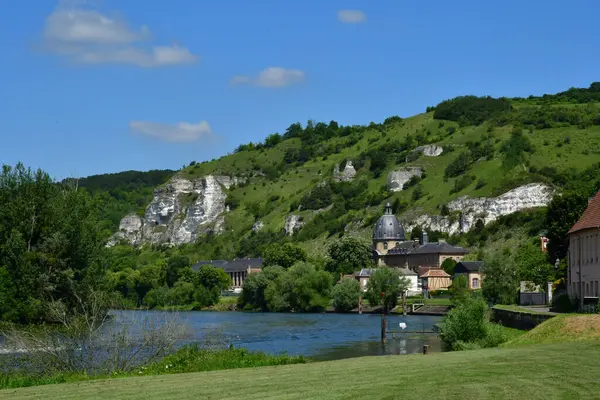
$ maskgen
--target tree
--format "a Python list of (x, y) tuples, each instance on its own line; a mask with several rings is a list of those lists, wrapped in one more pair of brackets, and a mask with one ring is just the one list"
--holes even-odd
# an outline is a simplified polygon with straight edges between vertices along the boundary
[(306, 261), (307, 257), (306, 252), (299, 247), (289, 243), (284, 243), (283, 245), (279, 244), (273, 244), (266, 247), (263, 253), (263, 266), (269, 266), (278, 265), (284, 268), (289, 268), (296, 263)]
[(52, 300), (63, 302), (70, 311), (77, 300), (75, 294), (78, 288), (84, 286), (92, 290), (102, 286), (106, 277), (105, 271), (101, 268), (100, 257), (103, 250), (102, 229), (98, 221), (99, 207), (86, 191), (77, 189), (69, 184), (57, 184), (42, 170), (32, 171), (19, 163), (15, 167), (3, 166), (0, 177), (0, 265), (3, 270), (0, 291), (4, 297), (10, 296), (10, 300), (0, 307), (0, 317), (24, 323), (43, 320), (46, 316), (47, 304)]
[(546, 215), (547, 236), (549, 240), (548, 247), (548, 254), (551, 259), (566, 257), (566, 247), (564, 241), (566, 239), (567, 233), (580, 217), (587, 206), (587, 194), (580, 191), (569, 191), (562, 194), (555, 195), (547, 208)]
[(449, 289), (451, 296), (451, 300), (453, 305), (458, 305), (464, 303), (467, 299), (471, 297), (469, 290), (468, 280), (465, 275), (459, 275), (453, 279), (452, 283)]
[(482, 289), (483, 295), (487, 300), (493, 304), (515, 304), (517, 293), (519, 286), (519, 279), (516, 265), (511, 257), (506, 253), (502, 255), (497, 253), (486, 257), (483, 272), (485, 276), (482, 283)]
[(480, 299), (476, 299), (468, 298), (450, 311), (444, 319), (441, 329), (441, 338), (444, 345), (447, 349), (457, 350), (461, 344), (478, 342), (486, 338), (488, 334), (488, 322), (485, 315), (487, 307), (485, 303)]
[[(377, 268), (370, 277), (367, 283), (367, 288), (366, 297), (370, 305), (383, 305), (385, 313), (395, 307), (399, 296), (406, 291), (407, 291), (410, 286), (410, 281), (405, 277), (400, 275), (398, 271), (394, 269), (385, 267), (383, 268)], [(384, 294), (383, 303), (381, 296), (382, 292)]]
[(530, 244), (520, 248), (516, 257), (516, 261), (520, 280), (531, 281), (543, 288), (546, 288), (546, 283), (554, 278), (554, 266), (548, 262), (548, 259), (538, 246)]
[(171, 288), (180, 277), (180, 273), (184, 268), (189, 267), (190, 263), (188, 257), (180, 255), (176, 255), (169, 258), (167, 263), (166, 274), (166, 284)]
[(368, 244), (357, 238), (346, 236), (332, 243), (328, 250), (329, 259), (326, 264), (326, 270), (332, 273), (337, 277), (341, 274), (349, 274), (361, 269), (373, 267), (373, 257), (371, 248)]
[(337, 312), (347, 312), (357, 307), (358, 305), (358, 299), (361, 293), (360, 283), (356, 279), (350, 278), (345, 278), (333, 287), (332, 298), (333, 296), (333, 306)]
[(441, 267), (444, 271), (450, 275), (454, 275), (454, 269), (457, 263), (455, 260), (451, 258), (447, 258), (442, 262)]

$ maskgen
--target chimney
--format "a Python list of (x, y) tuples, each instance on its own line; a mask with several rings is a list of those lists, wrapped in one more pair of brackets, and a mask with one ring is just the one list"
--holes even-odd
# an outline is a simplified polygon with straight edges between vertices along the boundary
[(426, 245), (428, 242), (428, 233), (425, 231), (423, 231), (422, 235), (422, 239), (421, 243), (422, 245)]

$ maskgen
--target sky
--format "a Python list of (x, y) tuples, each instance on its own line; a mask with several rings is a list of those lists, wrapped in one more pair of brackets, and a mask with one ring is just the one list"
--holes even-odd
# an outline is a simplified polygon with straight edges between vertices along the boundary
[(179, 0), (173, 1), (121, 0), (4, 0), (0, 20), (0, 163), (12, 165), (20, 161), (29, 166), (45, 170), (57, 179), (129, 170), (178, 169), (192, 161), (210, 160), (231, 153), (239, 144), (260, 141), (273, 132), (283, 132), (293, 122), (336, 120), (343, 125), (377, 123), (392, 115), (407, 117), (424, 111), (426, 107), (459, 95), (524, 96), (558, 92), (572, 87), (585, 87), (600, 79), (600, 37), (596, 28), (600, 5), (596, 0), (506, 0), (502, 1), (448, 0)]

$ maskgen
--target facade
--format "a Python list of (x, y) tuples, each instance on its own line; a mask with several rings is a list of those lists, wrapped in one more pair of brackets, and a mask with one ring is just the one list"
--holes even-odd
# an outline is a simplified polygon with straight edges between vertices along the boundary
[(456, 265), (454, 269), (454, 278), (462, 275), (466, 276), (469, 285), (469, 289), (476, 290), (481, 289), (482, 279), (483, 281), (483, 275), (482, 270), (484, 265), (483, 261), (459, 261)]
[(599, 286), (600, 278), (600, 190), (593, 198), (589, 200), (588, 205), (581, 217), (568, 233), (569, 244), (568, 261), (568, 281), (567, 290), (571, 298), (578, 298), (583, 302), (585, 298), (596, 298), (600, 297), (600, 290)]
[(385, 266), (401, 268), (408, 268), (415, 271), (421, 266), (434, 267), (439, 268), (445, 259), (451, 258), (458, 262), (469, 252), (466, 249), (448, 244), (443, 239), (436, 242), (429, 242), (427, 233), (424, 233), (420, 240), (406, 240), (405, 230), (396, 217), (392, 212), (389, 202), (385, 208), (384, 214), (380, 217), (374, 227), (373, 234), (373, 254), (375, 261), (378, 266)]
[(451, 284), (451, 276), (444, 271), (443, 269), (439, 268), (421, 267), (419, 273), (419, 278), (421, 282), (421, 287), (424, 292), (427, 292), (433, 290), (447, 290)]
[(192, 270), (196, 271), (203, 265), (211, 265), (217, 268), (223, 269), (232, 279), (232, 289), (238, 289), (242, 288), (244, 281), (249, 274), (260, 272), (262, 268), (262, 258), (248, 258), (244, 259), (235, 259), (230, 261), (224, 260), (209, 260), (199, 261), (192, 266)]

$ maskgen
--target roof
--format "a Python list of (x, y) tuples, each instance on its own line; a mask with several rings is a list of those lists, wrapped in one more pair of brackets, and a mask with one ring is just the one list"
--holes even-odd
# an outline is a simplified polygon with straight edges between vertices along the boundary
[(355, 273), (355, 276), (360, 277), (370, 277), (372, 274), (374, 270), (372, 269), (362, 269), (357, 273)]
[(385, 207), (384, 215), (382, 215), (376, 223), (373, 232), (373, 240), (397, 240), (401, 241), (405, 240), (405, 233), (404, 229), (392, 211), (390, 203), (387, 203)]
[(193, 271), (197, 271), (201, 265), (211, 265), (217, 268), (223, 269), (226, 272), (240, 272), (245, 271), (249, 268), (262, 268), (262, 258), (247, 258), (245, 259), (236, 259), (228, 261), (226, 260), (208, 260), (199, 261), (192, 266)]
[(407, 268), (397, 268), (397, 269), (399, 273), (405, 276), (417, 276), (417, 273)]
[(387, 254), (391, 255), (396, 254), (407, 254), (411, 253), (414, 249), (420, 246), (417, 241), (406, 241), (408, 242), (396, 243), (395, 247), (392, 248), (388, 250)]
[(589, 229), (600, 228), (600, 191), (598, 191), (594, 197), (589, 201), (587, 207), (580, 218), (573, 226), (569, 231), (569, 234), (577, 232), (585, 229)]
[(455, 265), (454, 272), (476, 272), (480, 271), (484, 264), (484, 262), (482, 261), (460, 261)]
[(466, 249), (461, 247), (451, 245), (445, 242), (430, 242), (432, 243), (427, 243), (411, 251), (412, 254), (466, 254), (470, 252)]
[(430, 269), (424, 274), (420, 276), (421, 278), (436, 277), (450, 277), (450, 275), (446, 273), (443, 269), (435, 268), (431, 268), (433, 269)]

